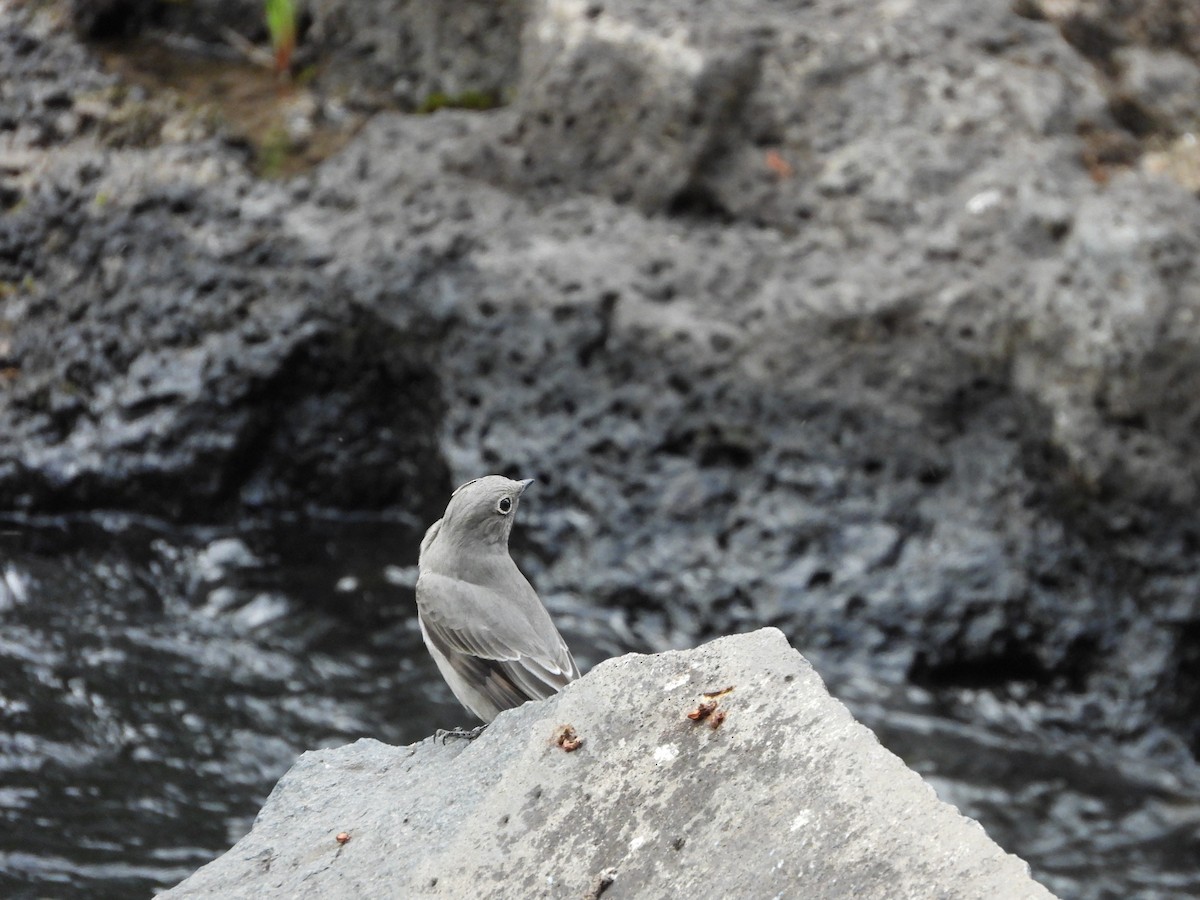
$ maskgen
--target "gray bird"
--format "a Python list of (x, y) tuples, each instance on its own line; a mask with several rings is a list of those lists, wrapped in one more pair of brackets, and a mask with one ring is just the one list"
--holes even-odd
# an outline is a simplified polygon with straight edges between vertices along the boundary
[(508, 541), (521, 495), (533, 479), (517, 481), (493, 474), (470, 481), (455, 490), (442, 518), (428, 528), (420, 548), (416, 594), (419, 620), (425, 644), (456, 698), (473, 714), (488, 724), (502, 711), (530, 700), (546, 698), (580, 676), (573, 657), (536, 593), (509, 555)]

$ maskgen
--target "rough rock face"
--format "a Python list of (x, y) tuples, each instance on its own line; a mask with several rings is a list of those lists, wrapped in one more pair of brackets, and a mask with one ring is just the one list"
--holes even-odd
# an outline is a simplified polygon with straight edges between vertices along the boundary
[[(504, 713), (474, 742), (428, 740), (402, 749), (367, 740), (339, 749), (305, 754), (276, 787), (247, 838), (163, 897), (600, 897), (866, 897), (1049, 898), (1051, 894), (1031, 879), (1024, 863), (993, 844), (976, 822), (962, 818), (828, 695), (815, 672), (777, 630), (765, 629), (754, 634), (725, 638), (696, 650), (609, 660), (553, 698)], [(704, 692), (729, 688), (708, 718), (692, 721), (685, 715), (705, 701)], [(567, 753), (554, 737), (569, 722), (583, 744)]]
[[(405, 501), (417, 511), (444, 491), (446, 472), (437, 453), (438, 385), (420, 345), (437, 326), (421, 315), (383, 321), (378, 312), (356, 304), (351, 289), (318, 273), (330, 245), (306, 247), (285, 239), (280, 222), (290, 197), (280, 185), (258, 183), (248, 175), (242, 155), (206, 135), (202, 127), (177, 110), (130, 98), (60, 33), (36, 36), (10, 24), (0, 36), (14, 118), (2, 139), (7, 212), (0, 220), (0, 352), (5, 368), (0, 414), (0, 507), (38, 512), (97, 507), (131, 508), (178, 518), (210, 518), (243, 506), (373, 508)], [(57, 82), (68, 69), (89, 89), (72, 94)], [(348, 469), (347, 452), (359, 461)]]
[[(1079, 690), (1114, 699), (1077, 726), (1096, 733), (1132, 733), (1146, 717), (1166, 720), (1195, 748), (1194, 681), (1177, 661), (1194, 659), (1200, 579), (1186, 549), (1196, 541), (1191, 505), (1200, 477), (1196, 429), (1200, 207), (1181, 183), (1138, 170), (1090, 169), (1089, 141), (1123, 132), (1096, 71), (1049, 23), (1026, 20), (995, 4), (903, 4), (725, 8), (548, 2), (531, 5), (523, 34), (522, 85), (510, 107), (487, 115), (379, 116), (350, 149), (316, 173), (310, 202), (290, 210), (296, 235), (340, 235), (332, 268), (354, 273), (365, 289), (406, 253), (422, 260), (436, 314), (450, 322), (439, 363), (447, 405), (442, 446), (457, 477), (496, 469), (540, 476), (542, 491), (530, 521), (542, 591), (619, 613), (634, 641), (654, 648), (773, 621), (827, 663), (870, 653), (872, 670), (940, 687), (1028, 688), (1070, 698)], [(1144, 615), (1145, 604), (1168, 593), (1171, 613)]]
[(366, 4), (355, 0), (314, 0), (308, 6), (314, 20), (308, 37), (322, 59), (329, 61), (329, 76), (348, 92), (353, 100), (367, 104), (394, 103), (411, 109), (435, 93), (454, 99), (470, 92), (498, 103), (510, 97), (517, 79), (527, 0), (375, 0)]

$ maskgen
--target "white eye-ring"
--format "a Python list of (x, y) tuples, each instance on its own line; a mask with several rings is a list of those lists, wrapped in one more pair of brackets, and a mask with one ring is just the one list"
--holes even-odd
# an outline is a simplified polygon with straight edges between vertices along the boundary
[(503, 497), (498, 500), (496, 508), (498, 513), (502, 515), (506, 515), (510, 513), (512, 509), (512, 500), (508, 497)]

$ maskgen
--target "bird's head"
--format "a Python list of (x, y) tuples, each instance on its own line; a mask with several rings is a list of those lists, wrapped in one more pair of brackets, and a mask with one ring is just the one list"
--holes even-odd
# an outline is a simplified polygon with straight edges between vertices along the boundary
[(441, 536), (460, 542), (469, 541), (474, 545), (498, 545), (506, 548), (521, 495), (534, 479), (514, 480), (498, 475), (489, 475), (465, 483), (454, 491), (441, 523)]

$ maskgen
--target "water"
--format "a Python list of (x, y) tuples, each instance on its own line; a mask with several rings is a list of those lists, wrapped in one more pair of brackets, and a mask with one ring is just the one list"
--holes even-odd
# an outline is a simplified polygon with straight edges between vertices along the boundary
[(946, 709), (948, 699), (917, 690), (864, 691), (861, 686), (844, 685), (836, 690), (860, 718), (873, 726), (882, 742), (924, 776), (940, 797), (982, 823), (997, 844), (1029, 861), (1035, 877), (1064, 900), (1170, 900), (1200, 897), (1200, 769), (1183, 753), (1151, 753), (1150, 748), (1093, 742), (1073, 734), (1072, 730), (1020, 727), (1021, 708), (999, 709), (1004, 704), (981, 692), (961, 692), (957, 699), (977, 714), (972, 720)]
[[(396, 745), (418, 741), (439, 727), (468, 724), (421, 646), (412, 597), (416, 546), (413, 523), (378, 520), (259, 523), (233, 530), (181, 529), (121, 517), (0, 526), (0, 897), (141, 897), (175, 883), (242, 837), (273, 784), (300, 752), (370, 736)], [(816, 660), (835, 692), (950, 801), (980, 820), (1003, 846), (1030, 859), (1036, 875), (1065, 898), (1200, 896), (1200, 781), (1193, 766), (1155, 767), (1115, 749), (1083, 746), (1066, 735), (1022, 727), (1020, 703), (1006, 715), (988, 715), (989, 695), (948, 698), (875, 682), (865, 670), (826, 668)], [(640, 635), (615, 612), (564, 607), (547, 598), (583, 669), (628, 649), (653, 649), (662, 639)]]
[(427, 659), (414, 626), (412, 593), (404, 571), (387, 567), (412, 562), (411, 529), (395, 523), (377, 522), (246, 530), (236, 535), (170, 532), (143, 524), (114, 520), (6, 530), (0, 537), (0, 626), (0, 896), (40, 895), (139, 896), (176, 882), (244, 834), (274, 781), (303, 749), (334, 746), (368, 735), (393, 743), (409, 743), (462, 718)]

